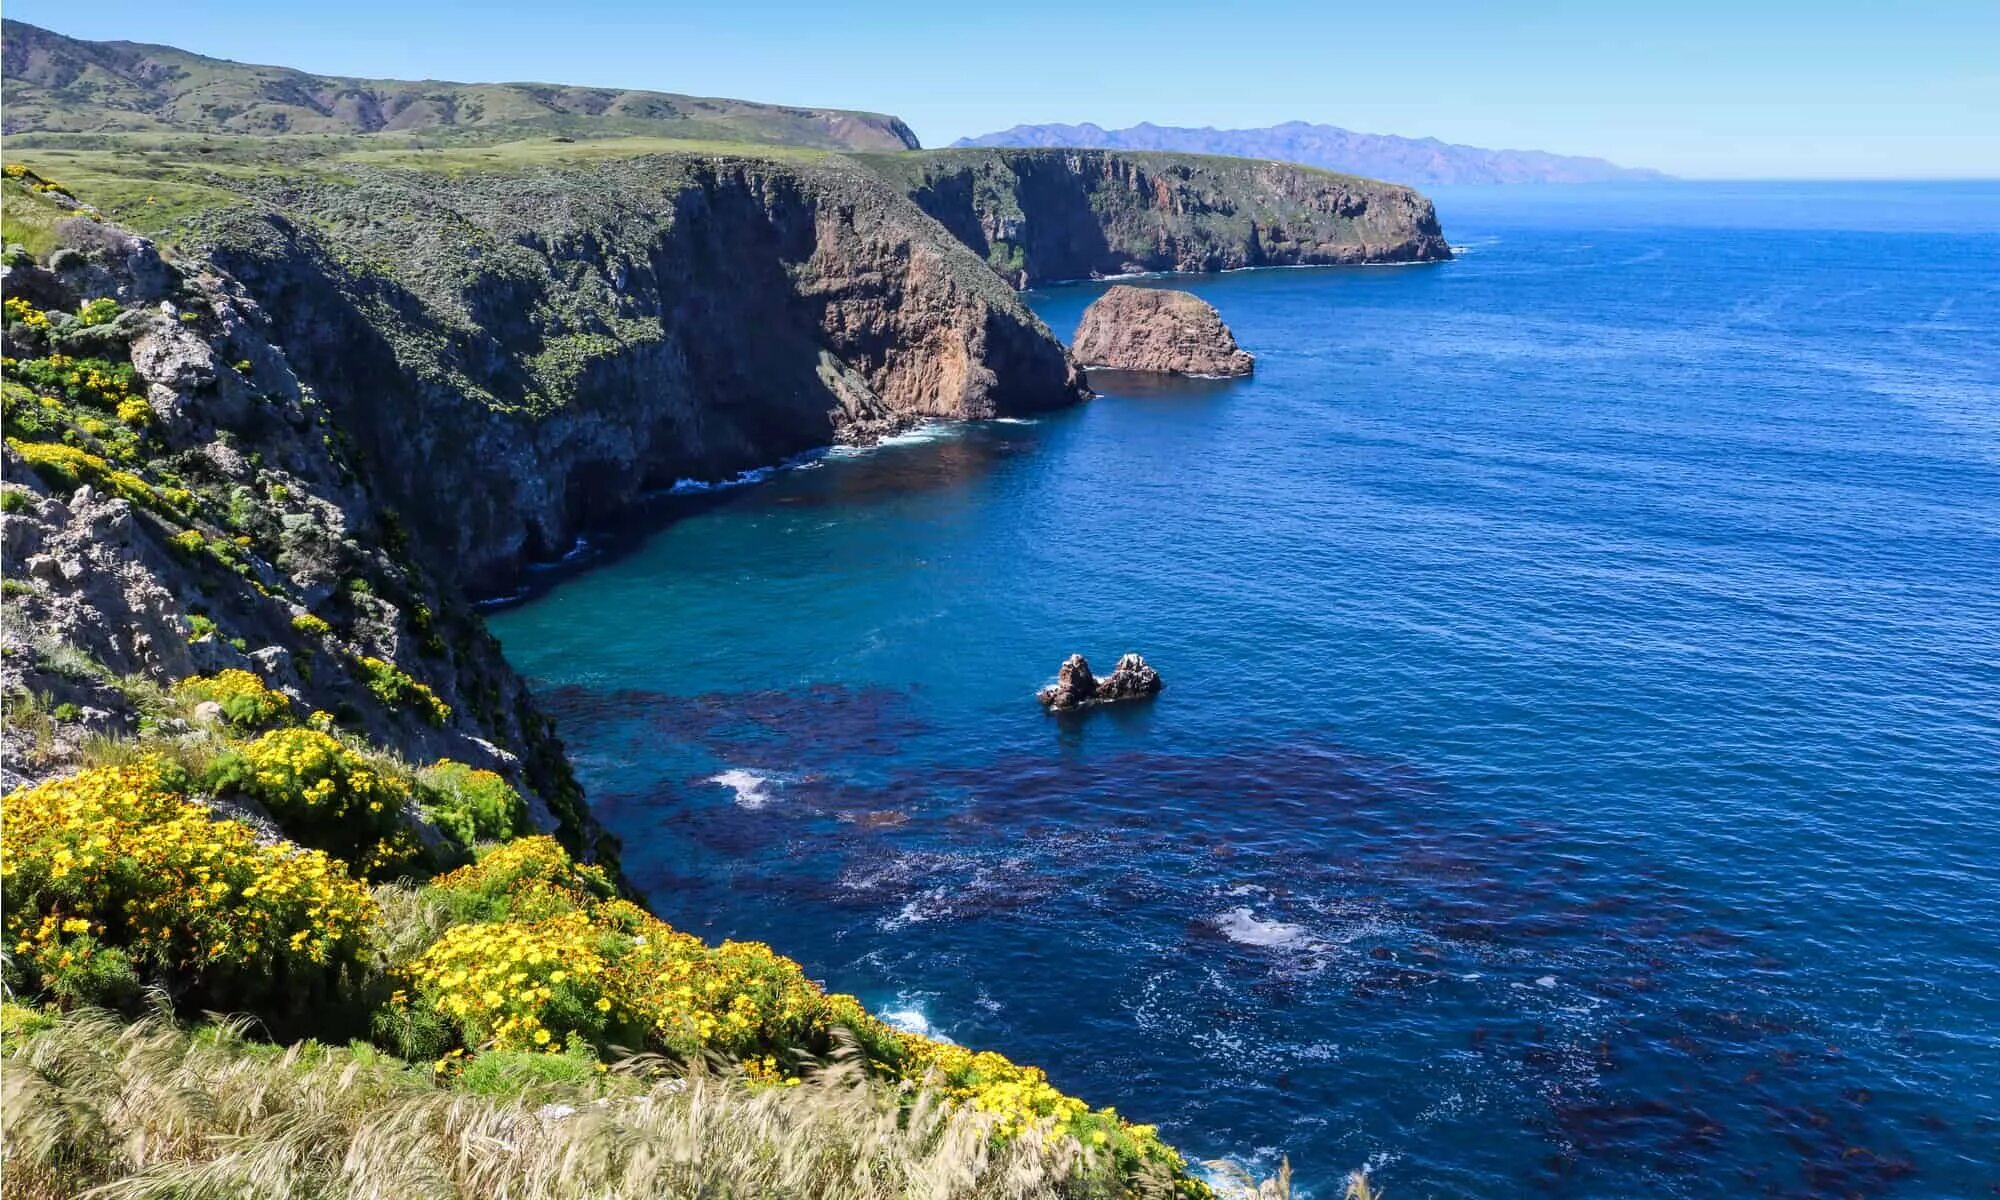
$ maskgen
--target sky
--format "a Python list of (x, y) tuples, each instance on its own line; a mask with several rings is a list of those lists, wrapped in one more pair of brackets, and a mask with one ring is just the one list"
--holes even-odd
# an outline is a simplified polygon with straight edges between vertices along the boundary
[(267, 1), (8, 0), (5, 14), (78, 37), (158, 42), (224, 58), (366, 77), (565, 82), (896, 113), (930, 146), (1026, 122), (1252, 127), (1296, 120), (1479, 145), (1595, 155), (1693, 178), (2000, 178), (2000, 0), (1822, 0), (1812, 3), (1617, 0), (1353, 5), (1335, 0), (1139, 4), (1041, 0), (993, 4), (662, 3), (657, 0), (506, 0), (465, 7), (382, 0), (280, 5)]

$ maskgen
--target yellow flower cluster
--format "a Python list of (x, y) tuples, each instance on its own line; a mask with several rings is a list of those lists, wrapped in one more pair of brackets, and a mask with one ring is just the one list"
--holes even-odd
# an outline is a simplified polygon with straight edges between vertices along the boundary
[(871, 1020), (851, 997), (830, 997), (805, 977), (801, 967), (760, 943), (728, 942), (713, 947), (660, 921), (628, 901), (614, 898), (610, 880), (596, 867), (575, 863), (552, 838), (531, 836), (497, 847), (473, 864), (436, 880), (435, 887), (467, 899), (476, 914), (496, 919), (453, 930), (438, 946), (451, 948), (456, 966), (466, 946), (498, 947), (512, 960), (515, 951), (545, 949), (549, 939), (560, 936), (567, 955), (592, 962), (588, 1003), (556, 1003), (553, 1012), (480, 1007), (481, 996), (460, 995), (462, 980), (419, 965), (415, 988), (436, 1010), (458, 1022), (473, 1045), (503, 1037), (497, 1021), (512, 1017), (515, 1029), (550, 1029), (552, 1039), (579, 1034), (602, 1046), (608, 1031), (621, 1030), (635, 1045), (642, 1039), (657, 1049), (688, 1056), (715, 1051), (737, 1059), (768, 1058), (790, 1065), (801, 1054), (829, 1049), (832, 1028)]
[(67, 188), (52, 180), (46, 179), (19, 163), (9, 163), (0, 169), (6, 178), (20, 183), (38, 193), (55, 193), (74, 198), (72, 194)]
[(496, 922), (461, 925), (451, 928), (411, 966), (412, 981), (422, 1001), (457, 1026), (468, 1044), (495, 1049), (564, 1052), (566, 1037), (581, 1036), (602, 1045), (616, 1019), (614, 1002), (607, 994), (608, 964), (598, 948), (606, 936), (581, 912), (570, 912), (535, 922)]
[(584, 1039), (597, 1046), (645, 1047), (687, 1057), (715, 1052), (743, 1062), (753, 1079), (776, 1086), (796, 1077), (801, 1055), (823, 1054), (831, 1047), (835, 1028), (850, 1031), (877, 1068), (933, 1087), (970, 1108), (996, 1114), (1004, 1138), (1041, 1126), (1101, 1149), (1120, 1170), (1162, 1168), (1206, 1195), (1185, 1173), (1185, 1162), (1148, 1126), (1128, 1124), (1111, 1109), (1096, 1110), (1056, 1089), (1040, 1069), (1015, 1064), (1001, 1055), (892, 1031), (851, 996), (827, 993), (807, 978), (800, 965), (760, 943), (730, 942), (712, 947), (612, 895), (611, 883), (597, 868), (575, 863), (553, 838), (531, 836), (494, 848), (473, 864), (438, 879), (434, 886), (462, 900), (479, 923), (454, 927), (419, 959), (413, 971), (414, 1000), (452, 1023), (470, 1047), (549, 1048)]
[(346, 858), (373, 878), (407, 865), (416, 845), (397, 834), (406, 832), (402, 808), (412, 799), (408, 783), (384, 773), (328, 733), (304, 726), (271, 731), (221, 758), (210, 771), (209, 782), (219, 792), (233, 792), (257, 800), (295, 839)]
[[(615, 896), (615, 888), (603, 870), (593, 865), (576, 863), (554, 838), (540, 835), (516, 839), (488, 850), (473, 863), (438, 878), (433, 886), (479, 903), (482, 915), (526, 918), (600, 906)], [(620, 902), (623, 910), (647, 916), (628, 902)]]
[(123, 497), (136, 505), (157, 511), (171, 512), (186, 505), (169, 502), (176, 498), (155, 490), (137, 474), (113, 467), (101, 457), (65, 444), (49, 442), (27, 442), (10, 436), (5, 442), (46, 480), (56, 486), (71, 489), (87, 484)]
[(110, 297), (101, 297), (96, 299), (88, 300), (81, 304), (76, 315), (79, 325), (87, 328), (107, 324), (116, 318), (120, 310), (118, 302)]
[(0, 311), (4, 311), (4, 319), (7, 324), (21, 323), (32, 328), (45, 329), (49, 327), (49, 322), (46, 314), (18, 296), (7, 296), (0, 303)]
[(346, 875), (340, 863), (316, 851), (259, 844), (254, 831), (239, 822), (214, 819), (209, 810), (188, 799), (186, 775), (160, 757), (147, 757), (127, 766), (98, 768), (15, 792), (6, 798), (0, 828), (0, 875), (6, 891), (4, 934), (17, 962), (46, 986), (88, 969), (99, 955), (119, 955), (148, 974), (205, 980), (221, 973), (246, 990), (312, 968), (333, 968), (353, 959), (377, 910), (366, 889)]
[(427, 685), (418, 681), (392, 663), (374, 656), (358, 656), (355, 661), (365, 674), (370, 691), (385, 704), (393, 708), (406, 704), (411, 705), (432, 725), (442, 727), (450, 720), (453, 710)]
[(325, 620), (311, 613), (301, 613), (292, 617), (291, 624), (295, 631), (314, 637), (326, 637), (332, 633), (332, 626)]
[(265, 726), (289, 717), (292, 711), (291, 701), (286, 695), (266, 686), (262, 679), (247, 670), (230, 668), (208, 676), (193, 676), (180, 681), (172, 688), (174, 695), (197, 702), (210, 701), (217, 703), (230, 723), (246, 728)]

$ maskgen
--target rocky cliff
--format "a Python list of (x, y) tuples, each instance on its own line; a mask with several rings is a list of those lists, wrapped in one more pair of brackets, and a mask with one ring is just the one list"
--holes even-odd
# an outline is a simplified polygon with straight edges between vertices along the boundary
[(297, 372), (313, 385), (431, 554), (474, 589), (499, 587), (526, 562), (563, 553), (582, 527), (684, 477), (717, 478), (837, 441), (867, 440), (931, 418), (982, 418), (1044, 410), (1078, 401), (1086, 392), (1063, 349), (999, 278), (896, 190), (853, 166), (677, 155), (635, 158), (583, 167), (445, 177), (431, 172), (364, 169), (336, 181), (288, 179), (255, 187), (250, 202), (210, 215), (186, 241), (264, 304)]
[(245, 668), (416, 762), (448, 757), (503, 771), (538, 795), (543, 821), (582, 848), (593, 838), (551, 731), (469, 607), (468, 597), (506, 584), (524, 563), (565, 551), (582, 528), (683, 477), (719, 477), (839, 440), (866, 440), (932, 418), (986, 418), (1071, 404), (1087, 394), (1066, 352), (1002, 281), (895, 189), (853, 166), (675, 155), (545, 171), (464, 174), (361, 168), (341, 176), (263, 176), (182, 230), (172, 256), (102, 220), (58, 185), (10, 165), (8, 206), (56, 205), (58, 247), (37, 259), (16, 247), (7, 266), (8, 687), (58, 718), (8, 728), (19, 776), (61, 768), (91, 732), (130, 732), (147, 714), (118, 683)]
[(1238, 377), (1252, 374), (1255, 357), (1241, 349), (1215, 307), (1189, 292), (1162, 288), (1119, 285), (1110, 288), (1085, 310), (1072, 341), (1072, 352), (1081, 365), (1092, 372), (1101, 368), (1211, 377)]
[[(186, 693), (173, 690), (179, 680), (243, 671), (290, 695), (298, 714), (369, 737), (413, 765), (447, 759), (500, 773), (527, 792), (536, 823), (584, 851), (599, 843), (557, 739), (454, 582), (449, 560), (421, 558), (395, 505), (373, 482), (345, 430), (293, 369), (265, 310), (235, 281), (200, 261), (167, 262), (152, 244), (80, 215), (61, 227), (65, 245), (39, 264), (14, 247), (0, 276), (5, 292), (5, 443), (0, 525), (6, 572), (0, 674), (6, 702), (3, 789), (70, 768), (94, 741), (185, 732)], [(8, 176), (7, 201), (35, 177)]]
[(861, 156), (872, 168), (906, 188), (910, 196), (1018, 288), (1059, 280), (1151, 271), (1206, 272), (1256, 266), (1440, 261), (1451, 256), (1430, 201), (1409, 188), (1287, 164), (1180, 154), (1074, 150), (964, 150)]

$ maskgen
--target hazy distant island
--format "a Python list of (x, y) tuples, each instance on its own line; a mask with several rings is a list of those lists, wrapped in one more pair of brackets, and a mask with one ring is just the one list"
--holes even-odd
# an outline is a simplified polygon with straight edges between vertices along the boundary
[(1185, 128), (1142, 123), (1128, 128), (1108, 130), (1094, 124), (1026, 124), (952, 143), (956, 147), (1059, 147), (1175, 151), (1285, 161), (1409, 185), (1624, 182), (1665, 180), (1671, 177), (1651, 169), (1624, 167), (1600, 158), (1560, 155), (1536, 150), (1490, 149), (1442, 142), (1436, 139), (1356, 132), (1334, 126), (1296, 121), (1257, 129)]

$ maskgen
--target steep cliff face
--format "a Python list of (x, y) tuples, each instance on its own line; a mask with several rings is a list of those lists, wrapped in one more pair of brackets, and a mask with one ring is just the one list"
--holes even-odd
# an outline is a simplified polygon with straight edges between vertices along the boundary
[(581, 527), (683, 477), (716, 478), (833, 442), (871, 439), (931, 418), (970, 419), (1033, 412), (1072, 403), (1087, 394), (1067, 354), (1015, 295), (966, 248), (893, 188), (852, 166), (662, 155), (572, 169), (462, 175), (364, 169), (341, 181), (289, 181), (257, 189), (253, 202), (212, 216), (191, 241), (270, 311), (296, 371), (322, 395), (432, 556), (474, 589), (500, 585), (525, 562), (565, 551)]
[(527, 790), (539, 824), (584, 851), (598, 840), (552, 729), (454, 584), (448, 563), (417, 559), (396, 508), (358, 467), (346, 437), (276, 343), (266, 311), (233, 280), (198, 261), (166, 262), (152, 244), (85, 218), (64, 225), (65, 246), (41, 266), (14, 252), (5, 267), (5, 449), (0, 531), (8, 587), (0, 639), (0, 687), (7, 707), (0, 784), (8, 787), (70, 768), (92, 734), (128, 738), (145, 728), (170, 738), (185, 723), (163, 690), (193, 675), (245, 670), (290, 696), (299, 718), (311, 712), (394, 750), (411, 765), (447, 759), (499, 772)]
[(1409, 188), (1287, 164), (1180, 154), (1074, 150), (965, 150), (863, 156), (871, 167), (905, 187), (911, 197), (1019, 288), (1057, 280), (1147, 271), (1208, 272), (1254, 266), (1412, 262), (1447, 260), (1451, 255), (1430, 202)]

